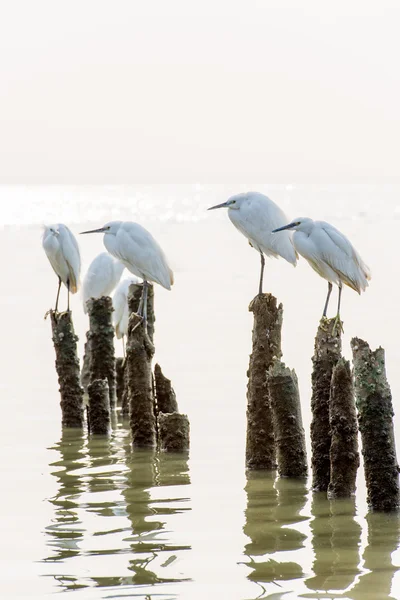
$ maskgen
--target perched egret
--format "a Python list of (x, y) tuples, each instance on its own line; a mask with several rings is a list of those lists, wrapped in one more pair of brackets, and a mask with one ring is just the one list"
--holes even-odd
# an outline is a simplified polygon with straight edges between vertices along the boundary
[(331, 224), (323, 221), (314, 221), (309, 218), (298, 218), (285, 226), (275, 229), (274, 233), (279, 231), (294, 230), (293, 243), (298, 253), (305, 258), (314, 270), (322, 277), (328, 281), (328, 292), (322, 317), (326, 316), (333, 283), (337, 284), (339, 289), (337, 315), (335, 324), (340, 321), (340, 308), (342, 288), (343, 283), (359, 293), (365, 290), (371, 277), (369, 268), (363, 261), (358, 253), (347, 238)]
[(80, 283), (81, 259), (77, 240), (67, 226), (63, 224), (56, 224), (45, 227), (42, 242), (43, 247), (52, 267), (59, 279), (59, 283), (56, 300), (55, 310), (57, 313), (61, 283), (64, 283), (68, 291), (68, 300), (67, 309), (69, 312), (69, 293), (77, 293)]
[[(114, 310), (113, 315), (113, 322), (117, 338), (123, 340), (123, 347), (124, 345), (124, 338), (127, 334), (129, 318), (128, 299), (129, 286), (132, 284), (139, 284), (141, 283), (138, 278), (132, 276), (128, 278), (121, 280), (116, 289), (113, 295), (112, 301)], [(125, 348), (124, 353), (125, 355)]]
[(123, 263), (129, 271), (143, 280), (143, 292), (138, 311), (145, 321), (147, 317), (147, 303), (148, 281), (154, 282), (169, 290), (174, 282), (173, 273), (168, 264), (165, 254), (157, 242), (149, 232), (138, 223), (126, 221), (112, 221), (98, 229), (82, 232), (83, 234), (92, 233), (104, 233), (103, 241), (108, 252)]
[(87, 313), (87, 301), (91, 298), (100, 298), (103, 296), (110, 296), (120, 279), (125, 266), (120, 261), (115, 259), (107, 252), (101, 253), (92, 261), (84, 278), (82, 286), (82, 296), (84, 313)]
[(248, 192), (233, 196), (223, 203), (209, 208), (208, 210), (213, 210), (219, 208), (228, 208), (228, 216), (237, 229), (247, 238), (251, 246), (261, 254), (261, 269), (259, 287), (259, 294), (263, 293), (262, 289), (265, 261), (264, 255), (276, 258), (280, 256), (295, 266), (297, 261), (297, 255), (292, 242), (292, 237), (289, 232), (283, 237), (271, 235), (273, 230), (287, 223), (287, 218), (281, 209), (268, 197), (258, 192)]

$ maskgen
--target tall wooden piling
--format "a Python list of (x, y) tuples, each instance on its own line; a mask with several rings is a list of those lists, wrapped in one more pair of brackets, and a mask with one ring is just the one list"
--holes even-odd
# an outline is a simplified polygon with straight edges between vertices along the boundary
[(273, 416), (273, 424), (277, 451), (278, 467), (279, 474), (284, 477), (306, 477), (308, 472), (304, 429), (302, 424), (301, 407), (296, 373), (288, 368), (279, 360), (274, 360), (268, 372), (268, 387)]
[(106, 296), (96, 299), (90, 298), (87, 303), (90, 325), (89, 337), (90, 347), (90, 382), (106, 378), (108, 382), (110, 405), (111, 409), (115, 408), (116, 402), (116, 381), (115, 366), (114, 339), (114, 328), (112, 322), (112, 312), (113, 310), (111, 297)]
[(100, 380), (98, 379), (91, 382), (88, 386), (88, 395), (89, 399), (88, 410), (88, 430), (90, 434), (108, 434), (111, 428), (111, 415), (109, 396), (108, 383), (107, 379)]
[(120, 406), (122, 403), (124, 384), (124, 376), (125, 358), (119, 357), (116, 360), (116, 395), (117, 402)]
[(171, 380), (167, 379), (162, 372), (160, 365), (156, 363), (154, 370), (154, 375), (156, 395), (156, 414), (163, 413), (169, 413), (178, 412), (178, 406), (174, 389), (172, 387)]
[(80, 384), (80, 370), (77, 352), (77, 342), (78, 338), (75, 334), (73, 325), (71, 312), (58, 313), (50, 311), (52, 330), (52, 335), (56, 356), (56, 367), (60, 389), (62, 418), (62, 425), (66, 427), (83, 427), (84, 422), (83, 403), (83, 390)]
[(353, 380), (349, 362), (341, 357), (333, 369), (329, 407), (329, 418), (331, 434), (330, 459), (331, 468), (330, 475), (330, 481), (328, 489), (328, 497), (333, 498), (349, 497), (355, 494), (357, 470), (359, 466), (358, 439), (358, 425), (354, 397)]
[(280, 359), (282, 355), (281, 348), (281, 332), (283, 312), (282, 304), (277, 305), (277, 299), (270, 294), (258, 294), (249, 305), (249, 311), (254, 313), (254, 320), (252, 338), (252, 350), (248, 372), (247, 409), (246, 467), (250, 469), (276, 469), (276, 455), (273, 425), (273, 417), (267, 382), (267, 373), (272, 363), (274, 358)]
[(329, 405), (331, 381), (333, 369), (341, 355), (341, 346), (340, 327), (333, 334), (334, 319), (322, 318), (320, 322), (315, 340), (312, 377), (312, 396), (311, 400), (312, 418), (311, 426), (312, 468), (312, 486), (314, 491), (327, 491), (330, 479), (330, 451), (331, 441), (329, 417)]
[(160, 412), (158, 415), (158, 431), (159, 435), (160, 449), (167, 452), (183, 452), (189, 450), (189, 440), (190, 428), (188, 416), (176, 412), (165, 414)]
[(89, 346), (90, 348), (89, 339), (89, 331), (86, 334), (86, 341), (84, 345), (84, 351), (82, 363), (82, 367), (80, 377), (81, 384), (83, 388), (85, 394), (87, 394), (87, 389), (90, 382), (90, 353)]
[(134, 447), (154, 447), (156, 443), (156, 425), (152, 379), (152, 369), (151, 364), (154, 353), (154, 349), (141, 318), (134, 314), (130, 315), (128, 330), (128, 339), (126, 351), (126, 364), (125, 368), (127, 375), (129, 403), (130, 426), (132, 434), (132, 442)]
[(358, 338), (352, 338), (351, 343), (353, 356), (355, 383), (356, 404), (358, 411), (358, 419), (362, 442), (362, 452), (364, 460), (364, 468), (367, 490), (367, 500), (371, 509), (379, 511), (389, 511), (396, 510), (400, 505), (399, 484), (399, 475), (394, 436), (393, 421), (393, 410), (391, 392), (386, 376), (384, 350), (380, 347), (372, 352), (368, 343)]
[[(154, 300), (154, 287), (152, 284), (148, 284), (147, 305), (147, 332), (151, 342), (153, 343), (154, 337), (155, 323)], [(136, 313), (138, 309), (143, 290), (143, 284), (131, 284), (129, 288), (128, 299), (128, 303), (130, 314), (133, 312)]]

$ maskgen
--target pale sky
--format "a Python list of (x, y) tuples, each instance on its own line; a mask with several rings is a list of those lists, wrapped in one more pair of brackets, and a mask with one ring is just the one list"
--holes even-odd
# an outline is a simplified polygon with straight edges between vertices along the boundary
[(0, 5), (0, 182), (116, 183), (217, 182), (399, 182), (400, 98), (400, 1), (243, 0), (1, 0)]

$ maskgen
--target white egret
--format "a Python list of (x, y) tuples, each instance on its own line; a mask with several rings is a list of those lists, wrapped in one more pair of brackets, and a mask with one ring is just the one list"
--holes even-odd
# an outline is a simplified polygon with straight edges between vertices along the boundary
[(291, 234), (287, 231), (285, 237), (271, 235), (273, 230), (287, 223), (287, 218), (279, 206), (266, 196), (257, 192), (248, 192), (233, 196), (223, 203), (209, 208), (208, 210), (213, 210), (219, 208), (228, 208), (228, 216), (237, 229), (247, 238), (251, 246), (261, 254), (261, 269), (259, 287), (259, 295), (262, 291), (265, 260), (264, 255), (277, 258), (280, 256), (295, 266), (297, 261), (297, 255), (293, 245)]
[[(121, 280), (116, 289), (113, 295), (112, 300), (114, 310), (113, 315), (113, 322), (117, 339), (122, 339), (124, 348), (124, 337), (127, 335), (129, 318), (128, 297), (129, 287), (132, 283), (137, 285), (141, 283), (139, 279), (132, 275), (131, 277)], [(124, 353), (125, 355), (125, 348)]]
[(107, 252), (103, 252), (98, 255), (91, 263), (83, 280), (82, 287), (82, 299), (84, 312), (87, 313), (87, 301), (91, 298), (100, 298), (103, 296), (110, 296), (120, 279), (125, 266), (118, 260), (117, 260)]
[(326, 316), (333, 283), (337, 284), (339, 289), (337, 314), (335, 324), (340, 321), (340, 309), (342, 285), (345, 284), (359, 293), (365, 290), (371, 277), (370, 270), (345, 235), (344, 235), (329, 223), (322, 221), (314, 221), (309, 218), (298, 218), (287, 225), (276, 229), (274, 233), (279, 231), (294, 230), (293, 243), (298, 253), (305, 258), (313, 269), (322, 277), (328, 281), (328, 292), (322, 317)]
[(138, 311), (145, 321), (147, 317), (147, 303), (148, 281), (156, 282), (169, 291), (174, 281), (172, 270), (168, 264), (165, 254), (157, 242), (149, 232), (138, 223), (126, 221), (112, 221), (98, 229), (82, 232), (83, 234), (92, 233), (104, 233), (103, 241), (108, 252), (123, 263), (129, 271), (143, 280), (143, 292)]
[(69, 293), (75, 293), (79, 290), (81, 263), (79, 248), (75, 237), (66, 225), (62, 224), (56, 224), (45, 227), (42, 242), (43, 247), (52, 267), (59, 279), (59, 283), (56, 300), (55, 311), (57, 313), (61, 283), (64, 283), (68, 291), (68, 300), (67, 309), (69, 312)]

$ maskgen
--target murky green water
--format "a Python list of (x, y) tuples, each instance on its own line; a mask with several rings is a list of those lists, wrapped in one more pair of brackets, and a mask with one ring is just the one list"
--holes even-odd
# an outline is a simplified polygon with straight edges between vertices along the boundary
[[(369, 514), (366, 519), (357, 514), (355, 499), (328, 502), (324, 493), (310, 494), (306, 481), (283, 479), (270, 472), (251, 472), (247, 474), (242, 519), (231, 523), (237, 539), (243, 531), (243, 544), (229, 568), (225, 563), (223, 570), (240, 572), (244, 582), (236, 588), (228, 581), (218, 581), (218, 559), (223, 563), (227, 560), (212, 547), (209, 558), (197, 546), (199, 533), (193, 525), (197, 520), (191, 496), (190, 458), (188, 454), (162, 454), (152, 451), (132, 451), (127, 423), (117, 422), (110, 439), (99, 436), (92, 439), (76, 430), (64, 431), (60, 440), (52, 448), (51, 476), (56, 480), (56, 494), (47, 500), (51, 506), (49, 522), (45, 528), (46, 552), (42, 559), (43, 576), (51, 579), (57, 591), (79, 591), (82, 598), (201, 598), (201, 592), (196, 585), (196, 562), (205, 561), (202, 568), (208, 572), (207, 595), (212, 598), (327, 598), (382, 599), (399, 597), (393, 587), (393, 579), (397, 569), (391, 557), (400, 544), (400, 519), (398, 515)], [(218, 513), (225, 511), (216, 492), (215, 499), (214, 541), (225, 534), (223, 526), (218, 530)], [(209, 523), (203, 522), (201, 535), (207, 540)], [(217, 563), (211, 560), (214, 553)]]

